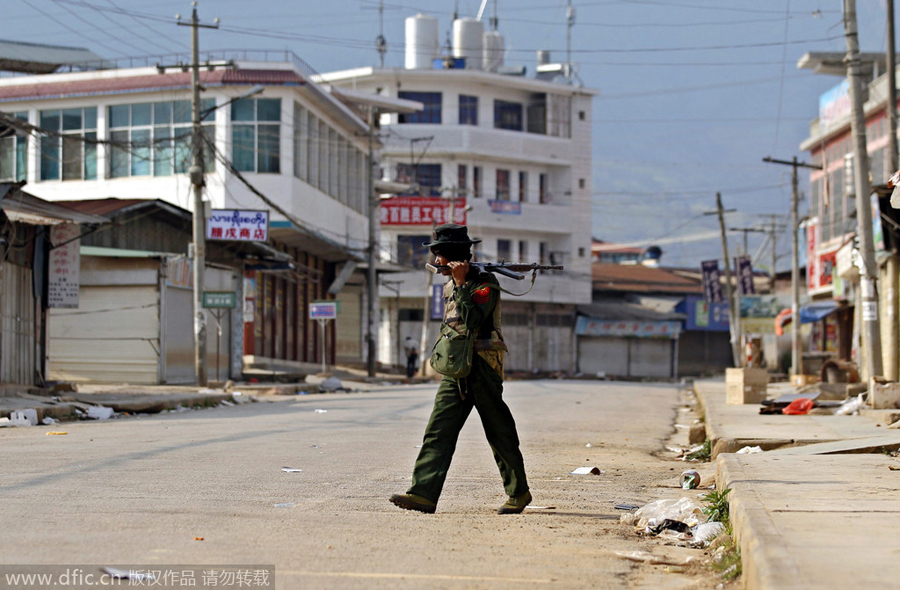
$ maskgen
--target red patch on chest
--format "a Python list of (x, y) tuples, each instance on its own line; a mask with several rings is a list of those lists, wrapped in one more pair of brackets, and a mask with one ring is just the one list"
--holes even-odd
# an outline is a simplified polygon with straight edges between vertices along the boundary
[(482, 305), (487, 303), (490, 293), (490, 289), (487, 285), (473, 292), (473, 299), (477, 304)]

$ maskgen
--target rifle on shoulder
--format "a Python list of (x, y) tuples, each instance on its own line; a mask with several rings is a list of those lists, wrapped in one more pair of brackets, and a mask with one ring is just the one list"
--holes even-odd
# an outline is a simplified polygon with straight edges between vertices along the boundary
[[(482, 262), (473, 262), (469, 261), (469, 266), (483, 272), (490, 272), (500, 274), (518, 280), (523, 280), (527, 272), (531, 271), (535, 273), (539, 270), (564, 270), (563, 265), (543, 265), (536, 263)], [(424, 267), (434, 273), (439, 274), (451, 268), (448, 266), (440, 266), (430, 263), (426, 263)]]

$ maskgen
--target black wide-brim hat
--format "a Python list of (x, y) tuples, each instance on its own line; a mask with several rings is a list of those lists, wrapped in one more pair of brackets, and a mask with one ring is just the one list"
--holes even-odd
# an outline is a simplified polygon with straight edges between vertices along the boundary
[(423, 243), (424, 247), (430, 248), (443, 245), (470, 245), (479, 243), (483, 240), (477, 239), (470, 239), (468, 235), (467, 226), (449, 223), (440, 225), (434, 228), (432, 241)]

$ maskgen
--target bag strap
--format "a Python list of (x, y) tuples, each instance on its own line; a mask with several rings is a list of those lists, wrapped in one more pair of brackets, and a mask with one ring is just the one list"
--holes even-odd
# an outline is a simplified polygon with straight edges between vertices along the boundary
[(537, 270), (534, 270), (532, 273), (530, 286), (525, 292), (521, 293), (514, 293), (505, 289), (498, 283), (497, 288), (502, 292), (514, 296), (518, 297), (526, 295), (532, 290), (535, 283)]

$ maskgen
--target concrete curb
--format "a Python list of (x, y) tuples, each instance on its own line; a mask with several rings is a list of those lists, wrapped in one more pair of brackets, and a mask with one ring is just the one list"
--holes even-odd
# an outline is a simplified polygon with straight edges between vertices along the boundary
[(779, 533), (769, 513), (753, 488), (753, 483), (745, 473), (741, 465), (732, 454), (725, 454), (717, 459), (717, 488), (721, 490), (730, 488), (729, 501), (730, 518), (733, 528), (735, 540), (741, 551), (744, 589), (749, 590), (788, 589), (806, 589), (807, 585), (802, 580), (800, 568), (790, 557), (785, 540)]

